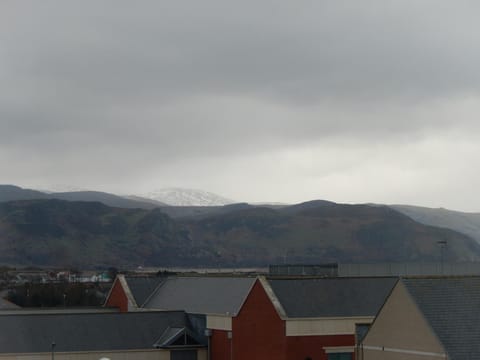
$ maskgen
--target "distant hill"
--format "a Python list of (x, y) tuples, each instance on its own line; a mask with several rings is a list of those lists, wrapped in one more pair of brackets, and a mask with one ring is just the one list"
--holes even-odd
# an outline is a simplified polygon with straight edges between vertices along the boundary
[(213, 193), (201, 190), (178, 188), (164, 188), (147, 193), (147, 194), (139, 195), (144, 198), (148, 198), (157, 201), (173, 206), (220, 206), (235, 203), (235, 201), (226, 198)]
[(338, 261), (351, 262), (423, 261), (438, 261), (440, 257), (438, 241), (447, 239), (449, 247), (447, 260), (451, 261), (479, 259), (480, 246), (472, 239), (465, 235), (451, 230), (423, 225), (396, 211), (385, 206), (347, 205), (318, 201), (285, 207), (280, 209), (256, 208), (241, 210), (220, 215), (213, 215), (197, 221), (184, 222), (190, 231), (192, 241), (202, 240), (212, 244), (223, 258), (244, 262), (295, 262), (312, 263)]
[(155, 200), (152, 199), (139, 196), (131, 195), (129, 195), (125, 196), (124, 194), (123, 198), (133, 200), (138, 202), (147, 203), (154, 205), (156, 206), (154, 207), (163, 207), (170, 206), (165, 203)]
[(432, 208), (404, 205), (391, 205), (390, 207), (408, 216), (414, 220), (423, 224), (447, 228), (463, 233), (480, 242), (480, 213), (469, 213), (456, 211), (440, 208)]
[(30, 189), (26, 189), (13, 185), (0, 185), (0, 202), (14, 201), (19, 200), (44, 199), (50, 197), (45, 193), (38, 191)]
[(160, 206), (164, 206), (166, 205), (149, 199), (144, 201), (141, 199), (130, 199), (109, 193), (94, 191), (79, 191), (67, 192), (47, 193), (35, 190), (27, 189), (12, 185), (0, 185), (0, 202), (23, 200), (50, 199), (57, 199), (71, 201), (77, 201), (100, 202), (106, 205), (114, 207), (152, 209)]
[(243, 209), (248, 209), (258, 207), (247, 203), (235, 203), (237, 204), (232, 204), (220, 206), (169, 206), (161, 207), (162, 211), (171, 217), (175, 219), (184, 219), (188, 218), (197, 219), (224, 214)]
[(9, 265), (62, 266), (88, 267), (111, 266), (260, 266), (287, 261), (313, 263), (339, 261), (347, 262), (422, 261), (435, 261), (439, 259), (440, 253), (437, 242), (445, 239), (448, 243), (446, 261), (480, 260), (480, 244), (467, 236), (451, 230), (423, 225), (386, 206), (346, 205), (331, 203), (305, 204), (277, 209), (239, 205), (215, 214), (173, 219), (159, 209), (130, 209), (109, 207), (97, 202), (77, 202), (47, 199), (0, 203), (0, 263)]
[(143, 201), (135, 199), (130, 199), (108, 193), (95, 191), (78, 191), (74, 192), (55, 193), (49, 194), (51, 198), (62, 200), (73, 201), (77, 201), (100, 202), (106, 205), (114, 207), (127, 208), (133, 208), (152, 209), (159, 206), (164, 204), (157, 203), (150, 201)]
[(172, 219), (158, 210), (112, 208), (97, 202), (72, 202), (53, 199), (54, 200), (35, 200), (0, 203), (0, 263), (18, 265), (91, 267), (107, 265), (155, 264), (159, 263), (171, 265), (181, 263), (182, 256), (188, 256), (188, 240), (186, 235)]

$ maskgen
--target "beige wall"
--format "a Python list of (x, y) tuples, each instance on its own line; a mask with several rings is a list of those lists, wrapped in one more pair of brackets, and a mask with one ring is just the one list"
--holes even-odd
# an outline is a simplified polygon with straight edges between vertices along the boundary
[[(395, 360), (399, 359), (406, 360), (421, 360), (440, 359), (445, 358), (445, 352), (441, 344), (435, 335), (412, 299), (402, 282), (400, 280), (397, 284), (377, 317), (371, 327), (363, 342), (363, 360)], [(361, 353), (359, 357), (361, 359)]]
[[(67, 353), (55, 353), (54, 360), (98, 360), (103, 357), (113, 360), (170, 360), (170, 351), (166, 350), (147, 350), (143, 351), (105, 352), (89, 352)], [(40, 353), (42, 354), (4, 355), (0, 355), (0, 360), (51, 360), (51, 353)], [(205, 348), (198, 351), (198, 360), (207, 360), (207, 352)]]
[(206, 320), (206, 327), (209, 329), (221, 330), (230, 331), (232, 330), (232, 317), (228, 316), (212, 315), (207, 315)]
[(302, 319), (286, 320), (286, 336), (292, 336), (317, 335), (334, 335), (355, 334), (355, 324), (360, 323), (367, 324), (373, 322), (373, 317), (353, 317), (349, 318), (328, 318), (306, 319)]

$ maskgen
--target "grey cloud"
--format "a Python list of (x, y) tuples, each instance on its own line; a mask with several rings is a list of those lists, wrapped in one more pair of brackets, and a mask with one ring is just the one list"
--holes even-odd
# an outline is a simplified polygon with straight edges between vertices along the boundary
[(365, 2), (360, 5), (342, 2), (299, 2), (294, 6), (279, 2), (244, 2), (235, 5), (217, 1), (208, 1), (203, 3), (177, 2), (168, 5), (152, 2), (140, 2), (135, 7), (106, 2), (85, 2), (51, 7), (49, 12), (26, 14), (31, 23), (15, 24), (11, 37), (12, 53), (22, 57), (13, 59), (14, 69), (33, 72), (43, 84), (53, 86), (68, 85), (68, 90), (83, 96), (91, 91), (108, 99), (112, 94), (129, 98), (157, 93), (158, 99), (200, 93), (237, 93), (277, 98), (282, 101), (313, 101), (334, 96), (378, 98), (404, 96), (430, 96), (434, 94), (479, 91), (479, 76), (476, 68), (479, 58), (477, 20), (471, 8), (479, 5), (459, 2), (447, 7), (435, 6), (435, 2)]
[[(36, 1), (7, 1), (0, 3), (0, 153), (0, 165), (9, 166), (22, 177), (45, 169), (69, 179), (80, 178), (86, 183), (94, 175), (104, 182), (124, 176), (126, 183), (148, 174), (161, 177), (162, 169), (177, 169), (176, 163), (186, 167), (203, 162), (213, 163), (209, 169), (225, 168), (234, 156), (242, 156), (255, 163), (260, 155), (303, 147), (324, 147), (330, 155), (340, 148), (352, 151), (378, 146), (409, 146), (425, 139), (457, 134), (462, 138), (480, 133), (476, 115), (480, 86), (480, 27), (477, 17), (480, 5), (473, 1), (440, 2), (434, 1), (245, 1), (233, 3), (222, 1)], [(13, 164), (24, 161), (31, 167), (14, 170)], [(124, 174), (124, 166), (132, 167), (131, 174)], [(354, 156), (346, 165), (362, 160)], [(203, 183), (209, 182), (206, 174)]]

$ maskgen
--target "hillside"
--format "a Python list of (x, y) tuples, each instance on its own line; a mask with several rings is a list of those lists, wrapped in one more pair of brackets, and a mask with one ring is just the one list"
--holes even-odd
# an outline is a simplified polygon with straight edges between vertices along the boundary
[(49, 196), (54, 199), (73, 201), (99, 202), (112, 207), (131, 208), (152, 209), (156, 207), (163, 206), (165, 205), (160, 203), (148, 200), (138, 199), (131, 199), (108, 193), (95, 191), (77, 191), (73, 192), (53, 193)]
[(174, 219), (158, 210), (112, 208), (100, 203), (62, 201), (58, 200), (32, 200), (0, 203), (0, 263), (14, 265), (94, 267), (99, 266), (229, 266), (264, 265), (281, 262), (382, 261), (394, 261), (439, 260), (438, 240), (448, 241), (447, 261), (480, 259), (480, 245), (465, 235), (449, 230), (422, 225), (389, 208), (363, 205), (345, 205), (322, 202), (314, 202), (277, 209), (245, 206), (233, 206), (217, 214)]
[(32, 200), (0, 204), (0, 262), (4, 264), (47, 266), (45, 265), (88, 267), (119, 264), (123, 265), (160, 263), (173, 264), (172, 260), (181, 262), (181, 255), (177, 255), (188, 248), (185, 243), (186, 237), (176, 223), (158, 210), (129, 209), (111, 208), (100, 203), (88, 202), (71, 202), (56, 200)]
[(196, 189), (174, 188), (163, 188), (141, 195), (141, 197), (151, 199), (172, 206), (222, 206), (236, 202), (234, 201), (210, 192)]
[(466, 234), (476, 240), (480, 243), (480, 213), (468, 213), (439, 208), (432, 208), (404, 205), (391, 205), (390, 207), (408, 216), (418, 222), (428, 225), (447, 228)]
[(440, 256), (438, 241), (446, 240), (449, 245), (447, 260), (453, 261), (478, 259), (480, 254), (480, 246), (468, 236), (449, 230), (423, 225), (396, 211), (385, 206), (345, 205), (321, 201), (315, 201), (279, 209), (259, 208), (247, 209), (184, 223), (190, 230), (192, 240), (207, 242), (215, 246), (221, 258), (244, 262), (309, 262), (314, 263), (335, 261), (358, 262), (409, 261), (438, 261)]
[(151, 209), (162, 206), (165, 206), (165, 204), (149, 199), (133, 198), (132, 199), (108, 193), (96, 191), (81, 191), (63, 192), (47, 193), (35, 190), (27, 189), (12, 185), (0, 185), (0, 203), (3, 202), (23, 200), (54, 199), (73, 201), (100, 202), (108, 206), (127, 208), (132, 208)]
[(38, 191), (30, 189), (26, 189), (13, 185), (0, 185), (0, 202), (4, 202), (20, 200), (43, 199), (49, 198), (48, 194)]

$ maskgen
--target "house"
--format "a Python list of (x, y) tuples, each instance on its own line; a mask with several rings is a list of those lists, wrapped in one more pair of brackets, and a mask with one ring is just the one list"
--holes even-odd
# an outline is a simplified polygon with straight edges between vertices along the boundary
[(457, 360), (480, 359), (480, 277), (451, 277), (404, 278), (397, 283), (362, 342), (361, 347), (361, 358), (366, 360), (383, 359), (427, 360), (442, 359)]
[(260, 277), (248, 295), (239, 313), (232, 321), (230, 352), (224, 355), (223, 359), (264, 359), (335, 360), (354, 359), (357, 332), (370, 324), (396, 282), (396, 278), (327, 278), (269, 279)]
[[(126, 311), (153, 310), (184, 310), (189, 314), (205, 317), (205, 330), (209, 338), (210, 360), (273, 359), (307, 359), (316, 360), (353, 359), (358, 333), (369, 326), (396, 282), (397, 278), (303, 278), (293, 279), (233, 277), (175, 277), (151, 280), (149, 287), (145, 281), (142, 294), (134, 279), (118, 276), (105, 305), (121, 307)], [(155, 290), (145, 297), (147, 287)]]
[(128, 312), (155, 310), (185, 310), (191, 318), (191, 322), (199, 326), (203, 325), (203, 329), (208, 336), (209, 342), (210, 360), (227, 359), (226, 354), (230, 354), (230, 339), (232, 328), (232, 320), (238, 313), (251, 289), (256, 281), (255, 277), (196, 276), (148, 277), (132, 277), (119, 274), (114, 282), (105, 302), (105, 307), (117, 307), (123, 312)]
[(207, 360), (206, 344), (203, 336), (196, 333), (189, 323), (187, 315), (181, 311), (166, 312), (132, 313), (127, 314), (113, 313), (95, 313), (17, 314), (0, 316), (0, 359), (58, 359), (97, 360), (101, 358), (133, 360), (139, 359), (174, 360)]
[(118, 307), (122, 312), (133, 311), (158, 310), (183, 310), (191, 314), (199, 314), (230, 318), (236, 314), (255, 281), (254, 277), (195, 276), (143, 277), (117, 275), (105, 302), (105, 307)]

